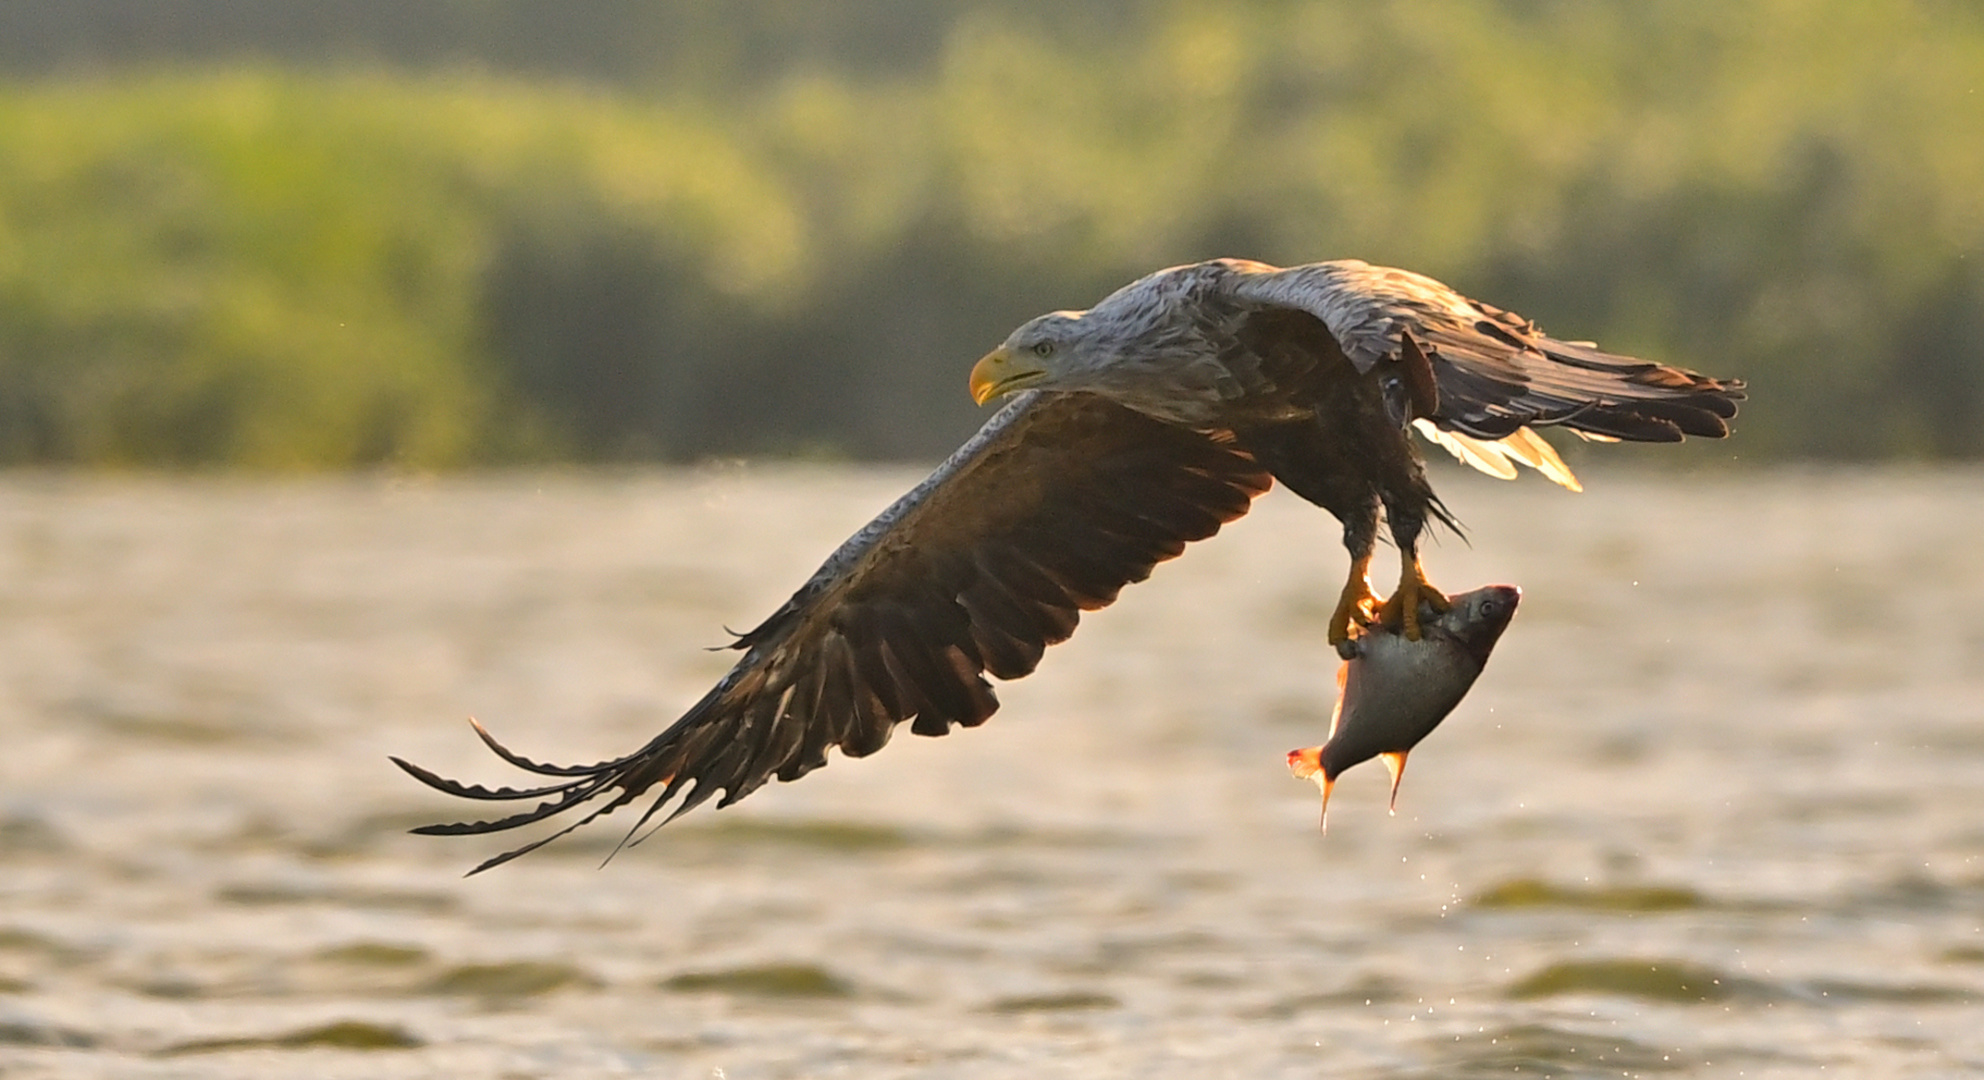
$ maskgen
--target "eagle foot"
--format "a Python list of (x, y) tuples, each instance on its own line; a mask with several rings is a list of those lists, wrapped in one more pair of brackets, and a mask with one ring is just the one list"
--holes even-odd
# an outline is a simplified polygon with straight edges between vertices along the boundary
[(1401, 629), (1408, 640), (1417, 641), (1421, 639), (1420, 609), (1422, 604), (1436, 613), (1443, 613), (1451, 607), (1451, 602), (1446, 595), (1427, 580), (1421, 565), (1415, 557), (1404, 562), (1398, 587), (1391, 597), (1383, 602), (1378, 612), (1378, 621), (1388, 627)]
[(1352, 638), (1353, 632), (1373, 623), (1377, 617), (1379, 599), (1372, 589), (1368, 575), (1369, 557), (1353, 562), (1350, 573), (1330, 620), (1327, 640), (1329, 645), (1341, 647)]

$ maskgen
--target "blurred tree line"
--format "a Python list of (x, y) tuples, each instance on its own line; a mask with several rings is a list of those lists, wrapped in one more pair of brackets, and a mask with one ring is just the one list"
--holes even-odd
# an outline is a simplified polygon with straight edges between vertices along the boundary
[(952, 448), (980, 419), (962, 388), (968, 364), (1026, 316), (1077, 306), (1156, 266), (1231, 253), (1283, 263), (1351, 256), (1423, 270), (1570, 336), (1753, 382), (1753, 399), (1723, 457), (1953, 457), (1984, 453), (1984, 7), (1958, 0), (1284, 0), (1121, 3), (741, 0), (718, 4), (601, 0), (364, 0), (245, 4), (208, 0), (9, 0), (0, 24), (0, 461), (305, 467), (795, 453), (928, 458)]

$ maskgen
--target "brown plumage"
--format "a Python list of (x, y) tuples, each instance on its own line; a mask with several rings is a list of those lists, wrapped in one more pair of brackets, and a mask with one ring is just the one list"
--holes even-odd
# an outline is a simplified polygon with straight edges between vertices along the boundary
[[(516, 756), (482, 733), (492, 750), (514, 765), (557, 781), (525, 790), (464, 785), (398, 759), (401, 768), (445, 793), (482, 800), (545, 800), (531, 809), (499, 820), (427, 827), (416, 832), (447, 835), (496, 831), (536, 821), (610, 793), (614, 796), (571, 828), (661, 787), (643, 821), (679, 793), (671, 819), (724, 791), (720, 806), (736, 802), (772, 777), (790, 781), (826, 763), (829, 746), (855, 758), (879, 750), (904, 720), (916, 734), (943, 735), (954, 725), (977, 726), (998, 707), (985, 673), (1007, 681), (1031, 673), (1046, 647), (1072, 635), (1082, 612), (1110, 604), (1122, 588), (1242, 514), (1272, 480), (1227, 434), (1197, 432), (1158, 422), (1093, 395), (1026, 394), (1006, 407), (935, 473), (848, 541), (776, 612), (733, 644), (745, 654), (729, 674), (678, 721), (632, 755), (588, 766), (550, 767)], [(487, 861), (478, 872), (534, 848), (561, 833)]]
[[(1230, 430), (1283, 484), (1338, 517), (1353, 562), (1329, 630), (1335, 644), (1380, 614), (1416, 641), (1420, 598), (1444, 611), (1445, 598), (1427, 582), (1416, 554), (1427, 521), (1456, 526), (1436, 497), (1408, 437), (1413, 427), (1477, 468), (1507, 478), (1523, 463), (1574, 489), (1576, 478), (1532, 428), (1560, 425), (1594, 439), (1672, 442), (1687, 436), (1722, 437), (1744, 394), (1744, 385), (1551, 338), (1511, 312), (1469, 299), (1425, 275), (1346, 260), (1287, 268), (1229, 258), (1160, 271), (1120, 289), (1087, 312), (1057, 312), (1029, 321), (975, 367), (971, 384), (980, 401), (1022, 386), (1094, 392), (1180, 425)], [(1381, 511), (1403, 560), (1398, 587), (1381, 611), (1367, 576)]]
[[(635, 829), (679, 795), (668, 821), (723, 792), (719, 806), (736, 802), (773, 777), (790, 781), (825, 763), (830, 746), (857, 757), (879, 750), (899, 722), (926, 736), (981, 723), (998, 707), (986, 675), (1013, 680), (1031, 672), (1047, 646), (1068, 638), (1080, 617), (1232, 520), (1276, 479), (1338, 517), (1353, 564), (1329, 631), (1332, 643), (1383, 617), (1416, 641), (1421, 602), (1443, 611), (1446, 599), (1423, 578), (1416, 545), (1427, 519), (1455, 525), (1433, 492), (1407, 433), (1414, 427), (1481, 470), (1509, 477), (1519, 461), (1572, 488), (1576, 480), (1532, 427), (1562, 425), (1595, 438), (1658, 441), (1725, 434), (1743, 386), (1546, 337), (1525, 321), (1415, 274), (1346, 261), (1289, 268), (1224, 259), (1160, 271), (1119, 290), (1086, 312), (1057, 312), (1029, 321), (971, 370), (975, 398), (1019, 394), (929, 477), (840, 547), (784, 605), (734, 644), (745, 655), (703, 699), (636, 753), (588, 766), (548, 766), (517, 756), (477, 729), (506, 762), (554, 781), (523, 790), (465, 785), (395, 758), (416, 779), (461, 798), (540, 803), (509, 817), (415, 830), (440, 835), (502, 831), (604, 799), (565, 832), (659, 788)], [(1381, 612), (1366, 576), (1381, 509), (1402, 554), (1400, 586)], [(482, 870), (546, 843), (561, 832), (483, 863)]]

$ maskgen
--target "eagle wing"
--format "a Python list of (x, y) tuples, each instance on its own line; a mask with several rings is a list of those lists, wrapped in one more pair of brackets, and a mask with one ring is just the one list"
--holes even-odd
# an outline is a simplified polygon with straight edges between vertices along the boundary
[(1070, 637), (1082, 612), (1111, 604), (1121, 588), (1245, 513), (1272, 478), (1224, 433), (1202, 433), (1162, 423), (1096, 396), (1031, 392), (1019, 395), (930, 476), (844, 543), (788, 601), (733, 644), (745, 654), (725, 677), (676, 722), (631, 755), (591, 765), (553, 767), (515, 755), (477, 727), (490, 748), (510, 764), (555, 780), (535, 787), (490, 789), (447, 779), (395, 757), (400, 768), (443, 793), (480, 800), (541, 800), (534, 808), (500, 819), (423, 827), (415, 832), (444, 835), (493, 832), (535, 822), (608, 796), (583, 818), (558, 833), (490, 859), (476, 873), (524, 853), (661, 787), (636, 829), (678, 794), (682, 799), (663, 824), (724, 791), (719, 807), (736, 802), (773, 777), (791, 781), (826, 763), (831, 745), (856, 758), (877, 751), (905, 719), (916, 734), (933, 735), (984, 722), (999, 705), (985, 674), (1007, 681), (1030, 674), (1048, 646)]
[(1742, 381), (1715, 379), (1686, 370), (1601, 351), (1590, 344), (1553, 339), (1516, 314), (1468, 298), (1437, 281), (1416, 273), (1347, 260), (1282, 269), (1232, 259), (1217, 280), (1220, 288), (1243, 303), (1300, 310), (1322, 320), (1361, 374), (1382, 363), (1399, 363), (1407, 382), (1426, 363), (1437, 391), (1437, 405), (1417, 417), (1459, 440), (1437, 439), (1457, 454), (1514, 438), (1508, 457), (1555, 453), (1525, 428), (1560, 425), (1594, 438), (1675, 443), (1687, 435), (1722, 438), (1745, 395)]

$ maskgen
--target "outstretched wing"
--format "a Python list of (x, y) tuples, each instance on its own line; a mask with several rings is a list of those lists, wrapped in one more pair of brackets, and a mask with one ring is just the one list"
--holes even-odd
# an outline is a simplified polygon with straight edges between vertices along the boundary
[(677, 795), (682, 799), (664, 823), (724, 791), (719, 807), (737, 802), (772, 777), (791, 781), (826, 763), (829, 746), (856, 757), (875, 752), (903, 720), (919, 735), (944, 735), (953, 724), (976, 727), (995, 711), (998, 703), (985, 674), (1011, 681), (1032, 672), (1047, 646), (1070, 637), (1082, 612), (1111, 604), (1121, 588), (1243, 514), (1271, 477), (1224, 434), (1203, 434), (1159, 422), (1091, 394), (1020, 394), (930, 476), (842, 545), (784, 605), (734, 644), (746, 655), (686, 714), (633, 755), (591, 765), (549, 766), (519, 757), (480, 731), (492, 750), (515, 767), (556, 779), (539, 787), (490, 789), (456, 782), (395, 758), (414, 777), (451, 795), (484, 800), (543, 800), (532, 809), (496, 820), (424, 827), (415, 832), (448, 835), (493, 832), (534, 822), (610, 796), (566, 830), (484, 862), (480, 872), (662, 787), (636, 828)]
[[(1435, 280), (1415, 273), (1348, 260), (1281, 269), (1242, 261), (1228, 261), (1222, 287), (1242, 302), (1302, 310), (1323, 321), (1361, 373), (1384, 361), (1427, 361), (1437, 388), (1437, 406), (1427, 420), (1440, 429), (1478, 440), (1503, 441), (1530, 427), (1561, 425), (1595, 437), (1647, 442), (1677, 442), (1687, 435), (1722, 438), (1745, 395), (1742, 381), (1715, 379), (1677, 368), (1600, 351), (1591, 344), (1555, 340), (1513, 313), (1469, 299)], [(1537, 452), (1525, 439), (1522, 451)]]

